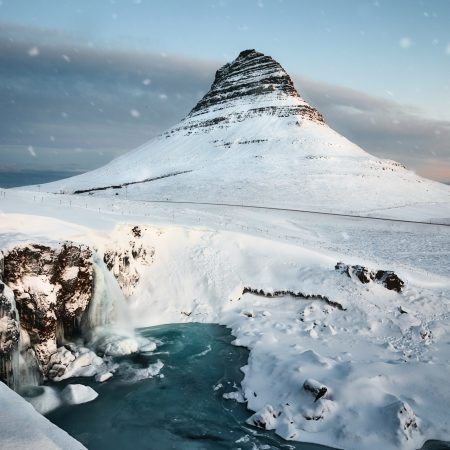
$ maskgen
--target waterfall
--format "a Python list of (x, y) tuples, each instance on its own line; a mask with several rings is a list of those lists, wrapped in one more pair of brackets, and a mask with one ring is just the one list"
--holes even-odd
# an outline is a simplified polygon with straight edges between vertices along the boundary
[(16, 359), (17, 357), (17, 364), (14, 368), (14, 372), (18, 374), (13, 390), (20, 391), (30, 386), (39, 386), (42, 382), (42, 375), (37, 362), (36, 355), (30, 345), (29, 337), (27, 332), (21, 329)]
[[(19, 341), (14, 342), (12, 334), (9, 337), (12, 341), (11, 347), (7, 350), (2, 352), (0, 360), (0, 379), (6, 381), (7, 384), (15, 389), (18, 385), (18, 376), (17, 376), (19, 364)], [(18, 312), (16, 306), (14, 295), (9, 291), (3, 283), (1, 283), (2, 293), (2, 299), (0, 299), (0, 319), (2, 319), (2, 326), (1, 333), (6, 337), (1, 336), (0, 344), (6, 345), (3, 340), (8, 338), (8, 333), (7, 327), (10, 320), (16, 320), (17, 326), (20, 329)]]
[(28, 333), (21, 328), (19, 315), (14, 294), (7, 286), (2, 283), (2, 293), (3, 300), (0, 304), (0, 317), (14, 321), (17, 325), (16, 338), (10, 336), (14, 343), (10, 351), (2, 355), (0, 362), (0, 372), (1, 378), (5, 380), (8, 385), (15, 390), (18, 391), (27, 386), (35, 386), (39, 384), (41, 380), (40, 370), (37, 364), (34, 352), (30, 347), (30, 342)]
[(102, 337), (106, 336), (117, 335), (127, 337), (134, 337), (134, 329), (132, 325), (127, 303), (125, 298), (114, 276), (108, 269), (103, 261), (96, 255), (93, 262), (94, 274), (94, 293), (87, 312), (83, 320), (83, 331), (87, 338), (92, 342)]

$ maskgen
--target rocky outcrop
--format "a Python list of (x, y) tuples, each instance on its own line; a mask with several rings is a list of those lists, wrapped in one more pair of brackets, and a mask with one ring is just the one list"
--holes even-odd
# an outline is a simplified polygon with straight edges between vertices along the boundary
[(147, 227), (137, 226), (132, 226), (126, 232), (126, 239), (124, 243), (120, 242), (113, 242), (110, 248), (106, 249), (104, 253), (104, 261), (109, 271), (113, 273), (122, 291), (126, 297), (131, 296), (140, 279), (140, 275), (139, 266), (152, 264), (154, 253), (154, 248), (145, 243), (145, 238), (148, 231)]
[(328, 387), (324, 385), (316, 380), (312, 379), (306, 379), (303, 385), (303, 389), (308, 392), (312, 394), (314, 396), (314, 400), (315, 402), (326, 395), (328, 391)]
[[(220, 68), (216, 73), (214, 81), (209, 91), (197, 104), (180, 124), (166, 133), (166, 138), (178, 131), (185, 131), (189, 134), (198, 130), (208, 131), (215, 127), (223, 128), (233, 123), (240, 122), (254, 117), (267, 115), (287, 118), (293, 116), (306, 119), (320, 124), (324, 123), (322, 115), (314, 108), (307, 104), (299, 95), (291, 78), (280, 64), (270, 57), (252, 49), (242, 51), (236, 59)], [(299, 125), (296, 119), (292, 124)]]
[(347, 265), (342, 262), (338, 262), (335, 267), (336, 270), (347, 275), (348, 277), (357, 279), (362, 283), (366, 284), (374, 281), (383, 285), (386, 289), (395, 291), (400, 293), (404, 286), (404, 281), (398, 277), (398, 276), (395, 272), (386, 270), (371, 270), (366, 267), (358, 265)]
[(382, 413), (388, 423), (392, 424), (395, 431), (395, 437), (397, 445), (401, 447), (405, 441), (412, 440), (416, 434), (420, 433), (419, 426), (420, 422), (410, 405), (406, 402), (397, 399), (395, 402), (383, 408)]
[[(53, 248), (48, 246), (33, 244), (17, 246), (3, 255), (2, 285), (6, 284), (10, 289), (9, 293), (4, 285), (0, 299), (0, 321), (8, 325), (0, 329), (0, 340), (4, 352), (11, 354), (12, 349), (17, 349), (18, 333), (21, 333), (21, 351), (36, 358), (40, 372), (46, 376), (50, 356), (57, 350), (58, 342), (64, 340), (64, 336), (74, 336), (80, 332), (80, 320), (92, 297), (93, 285), (92, 253), (89, 248), (71, 243), (65, 243)], [(3, 380), (11, 383), (10, 379), (1, 374)]]
[(266, 298), (290, 296), (297, 298), (319, 300), (323, 301), (329, 305), (336, 308), (340, 310), (345, 310), (345, 308), (338, 302), (332, 300), (325, 296), (318, 294), (308, 294), (298, 291), (297, 292), (289, 290), (279, 290), (267, 291), (267, 292), (262, 289), (258, 289), (249, 287), (243, 287), (242, 295), (249, 293), (259, 296), (268, 297)]

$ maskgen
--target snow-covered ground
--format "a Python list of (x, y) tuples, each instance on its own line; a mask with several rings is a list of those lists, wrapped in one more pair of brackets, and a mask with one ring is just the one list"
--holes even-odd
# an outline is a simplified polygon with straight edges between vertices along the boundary
[[(288, 74), (272, 59), (250, 49), (219, 70), (211, 89), (183, 121), (152, 141), (94, 171), (47, 185), (0, 192), (0, 249), (8, 249), (19, 243), (51, 244), (64, 239), (86, 244), (107, 260), (127, 300), (136, 326), (193, 321), (222, 323), (231, 327), (237, 343), (251, 349), (241, 391), (234, 394), (237, 399), (244, 397), (254, 414), (249, 422), (272, 429), (285, 438), (319, 443), (347, 449), (418, 449), (426, 439), (450, 440), (449, 387), (450, 337), (450, 187), (419, 177), (396, 162), (375, 158), (328, 127), (319, 113), (298, 95)], [(363, 265), (372, 270), (393, 270), (406, 283), (402, 292), (395, 292), (374, 281), (366, 284), (335, 269), (338, 262)], [(404, 220), (398, 221), (327, 215), (277, 209), (255, 209), (244, 205), (340, 213)], [(285, 295), (268, 296), (283, 290)]]
[(75, 450), (81, 450), (86, 448), (70, 436), (70, 435), (53, 424), (41, 415), (26, 401), (2, 383), (0, 381), (0, 399), (1, 403), (0, 414), (0, 442), (2, 450), (34, 449), (32, 450), (56, 450), (60, 449)]
[[(151, 250), (151, 259), (133, 262), (132, 267), (140, 276), (128, 299), (135, 326), (192, 321), (215, 322), (231, 326), (237, 344), (247, 346), (251, 351), (242, 386), (242, 391), (250, 409), (256, 412), (252, 423), (262, 423), (286, 438), (350, 449), (417, 448), (427, 439), (449, 440), (450, 419), (447, 409), (450, 399), (450, 387), (448, 383), (450, 290), (450, 227), (316, 215), (301, 213), (199, 205), (150, 204), (143, 202), (8, 191), (0, 199), (0, 247), (6, 249), (20, 242), (53, 242), (66, 239), (90, 245), (101, 254), (110, 250), (127, 251), (131, 244)], [(364, 284), (333, 269), (337, 261), (394, 271), (407, 283), (402, 293), (388, 290), (378, 283)], [(270, 292), (284, 290), (322, 297), (306, 299), (287, 296), (270, 298), (243, 292), (244, 287)], [(311, 384), (328, 388), (323, 397), (315, 401), (316, 394), (305, 388)], [(142, 235), (130, 239), (130, 228), (138, 224)], [(342, 309), (325, 302), (325, 298), (342, 305)]]

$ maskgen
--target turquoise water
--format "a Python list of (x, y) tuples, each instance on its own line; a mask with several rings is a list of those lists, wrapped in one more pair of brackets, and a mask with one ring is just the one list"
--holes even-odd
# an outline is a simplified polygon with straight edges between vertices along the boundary
[[(231, 449), (254, 450), (284, 449), (325, 450), (323, 446), (284, 441), (273, 433), (246, 425), (245, 421), (251, 414), (243, 404), (221, 398), (224, 392), (234, 391), (233, 385), (239, 385), (243, 377), (240, 367), (246, 365), (248, 358), (248, 350), (231, 345), (233, 338), (227, 328), (210, 324), (172, 324), (140, 330), (144, 336), (159, 339), (162, 344), (154, 355), (139, 355), (118, 360), (121, 364), (113, 379), (101, 384), (87, 378), (75, 379), (57, 384), (59, 389), (70, 382), (90, 385), (99, 393), (99, 397), (91, 403), (61, 408), (48, 415), (49, 419), (68, 432), (91, 450), (117, 449), (126, 450), (154, 449), (207, 450)], [(133, 382), (134, 370), (155, 363), (159, 358), (164, 364), (162, 371), (163, 376)], [(427, 450), (449, 449), (448, 444), (430, 440), (422, 449)], [(220, 384), (225, 388), (213, 389)]]
[[(174, 324), (143, 329), (141, 334), (163, 341), (156, 355), (140, 356), (121, 360), (129, 370), (123, 370), (111, 380), (101, 384), (87, 379), (69, 380), (91, 385), (100, 395), (94, 402), (59, 409), (48, 416), (50, 420), (68, 432), (90, 449), (156, 449), (210, 450), (223, 449), (288, 449), (321, 450), (327, 447), (308, 444), (301, 444), (284, 441), (273, 433), (248, 426), (244, 423), (251, 414), (243, 404), (221, 398), (224, 392), (234, 391), (233, 384), (239, 385), (243, 375), (239, 368), (247, 364), (248, 350), (230, 345), (233, 338), (225, 327), (207, 324)], [(127, 378), (133, 375), (129, 365), (140, 367), (156, 362), (157, 358), (163, 361), (162, 378), (157, 377), (133, 382)], [(218, 384), (222, 384), (224, 389), (213, 390)]]

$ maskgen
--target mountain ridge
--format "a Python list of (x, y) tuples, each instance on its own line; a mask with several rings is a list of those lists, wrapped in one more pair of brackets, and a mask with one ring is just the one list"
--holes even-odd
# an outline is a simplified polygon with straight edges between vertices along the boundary
[(375, 210), (390, 210), (412, 205), (438, 203), (445, 206), (445, 216), (450, 217), (450, 190), (447, 186), (419, 177), (394, 161), (381, 159), (371, 155), (329, 127), (319, 112), (305, 101), (298, 93), (288, 73), (272, 58), (254, 50), (245, 50), (233, 61), (219, 68), (210, 89), (183, 120), (162, 134), (132, 151), (122, 155), (99, 169), (71, 178), (43, 185), (41, 189), (47, 192), (89, 194), (105, 197), (122, 196), (137, 200), (156, 200), (160, 199), (249, 204), (335, 212), (368, 213)]

